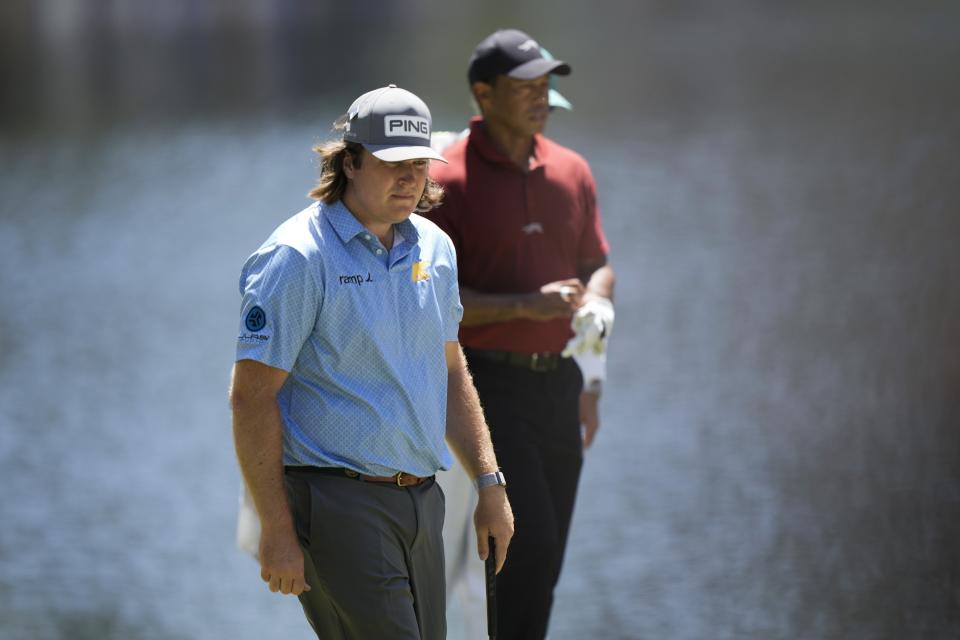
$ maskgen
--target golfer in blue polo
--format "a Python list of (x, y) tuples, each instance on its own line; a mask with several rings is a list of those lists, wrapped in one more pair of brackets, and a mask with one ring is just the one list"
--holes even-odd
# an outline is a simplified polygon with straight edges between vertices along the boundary
[(450, 239), (420, 214), (439, 204), (443, 191), (428, 176), (429, 162), (445, 160), (429, 147), (431, 119), (427, 106), (414, 94), (391, 85), (361, 95), (337, 123), (342, 138), (316, 147), (321, 159), (321, 179), (310, 195), (318, 201), (280, 225), (243, 266), (240, 281), (242, 308), (230, 396), (237, 458), (260, 519), (260, 575), (272, 591), (297, 595), (318, 638), (434, 639), (446, 636), (442, 530), (445, 499), (433, 476), (452, 462), (447, 442), (476, 483), (479, 496), (474, 518), (480, 559), (488, 557), (487, 536), (495, 538), (497, 570), (503, 565), (513, 530), (513, 517), (480, 405), (457, 338), (462, 311), (458, 290), (456, 257)]

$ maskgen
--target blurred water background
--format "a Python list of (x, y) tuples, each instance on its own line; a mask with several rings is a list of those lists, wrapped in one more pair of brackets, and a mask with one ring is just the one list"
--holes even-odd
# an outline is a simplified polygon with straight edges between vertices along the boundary
[(239, 477), (232, 450), (226, 392), (238, 322), (240, 265), (278, 223), (304, 206), (317, 169), (310, 146), (328, 136), (330, 122), (361, 92), (391, 82), (413, 90), (431, 105), (436, 128), (461, 128), (470, 113), (464, 67), (474, 44), (496, 27), (515, 26), (529, 31), (575, 71), (559, 85), (576, 110), (554, 115), (548, 132), (592, 162), (618, 277), (618, 314), (600, 436), (588, 456), (550, 635), (554, 639), (897, 639), (960, 638), (960, 103), (960, 4), (945, 2), (509, 2), (305, 3), (260, 0), (156, 3), (41, 0), (5, 2), (0, 10), (0, 521), (0, 639), (311, 638), (297, 601), (268, 593), (253, 562), (233, 548)]

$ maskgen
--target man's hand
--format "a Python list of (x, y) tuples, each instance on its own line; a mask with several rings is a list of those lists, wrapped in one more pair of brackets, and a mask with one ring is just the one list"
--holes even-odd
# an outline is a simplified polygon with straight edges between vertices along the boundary
[(559, 317), (571, 317), (581, 303), (585, 290), (583, 283), (579, 279), (574, 278), (548, 283), (542, 286), (539, 292), (531, 294), (527, 297), (522, 306), (521, 315), (529, 319), (542, 321), (549, 320)]
[(495, 540), (495, 556), (497, 574), (501, 570), (505, 561), (508, 547), (514, 531), (514, 517), (506, 493), (505, 487), (496, 485), (479, 489), (479, 501), (474, 516), (474, 521), (477, 535), (478, 553), (480, 560), (485, 561), (489, 553), (488, 537), (492, 536)]
[(579, 410), (582, 429), (583, 448), (586, 449), (590, 447), (599, 428), (599, 422), (598, 403), (600, 394), (592, 391), (584, 391), (580, 393), (579, 404)]
[(291, 528), (285, 528), (278, 531), (264, 529), (260, 544), (261, 578), (268, 583), (270, 591), (298, 596), (305, 591), (311, 591), (311, 586), (305, 583), (304, 570), (304, 557), (295, 534)]

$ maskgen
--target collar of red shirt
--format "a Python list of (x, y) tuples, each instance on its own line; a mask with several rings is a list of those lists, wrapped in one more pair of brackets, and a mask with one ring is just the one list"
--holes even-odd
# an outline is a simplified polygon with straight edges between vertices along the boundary
[[(483, 158), (489, 162), (506, 166), (519, 171), (524, 171), (510, 160), (499, 148), (487, 130), (482, 117), (478, 116), (473, 116), (470, 121), (470, 130), (469, 143)], [(533, 140), (532, 159), (527, 171), (535, 170), (545, 163), (545, 147), (542, 134), (534, 134)]]

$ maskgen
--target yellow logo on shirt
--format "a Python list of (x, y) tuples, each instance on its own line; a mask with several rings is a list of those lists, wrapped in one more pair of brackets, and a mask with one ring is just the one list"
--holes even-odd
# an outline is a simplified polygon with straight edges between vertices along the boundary
[(429, 280), (430, 278), (428, 271), (429, 262), (419, 261), (412, 264), (411, 277), (412, 282), (416, 282)]

